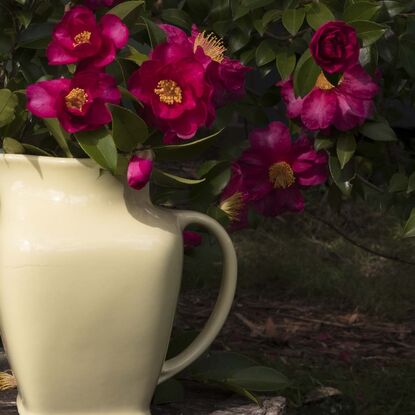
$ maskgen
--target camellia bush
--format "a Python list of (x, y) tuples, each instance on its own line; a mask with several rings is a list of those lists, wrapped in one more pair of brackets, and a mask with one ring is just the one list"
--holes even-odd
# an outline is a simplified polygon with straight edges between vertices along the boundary
[[(262, 217), (271, 217), (304, 210), (309, 189), (319, 186), (328, 206), (338, 209), (344, 201), (360, 199), (379, 209), (391, 210), (401, 221), (400, 237), (415, 237), (415, 113), (413, 107), (415, 92), (415, 1), (336, 0), (318, 1), (281, 0), (182, 0), (150, 1), (79, 0), (75, 2), (43, 0), (3, 0), (0, 5), (0, 136), (4, 152), (61, 157), (90, 157), (105, 169), (128, 180), (128, 184), (139, 191), (150, 181), (153, 201), (162, 206), (191, 208), (206, 212), (233, 231), (253, 225)], [(192, 247), (200, 242), (198, 234), (186, 232), (186, 243)]]

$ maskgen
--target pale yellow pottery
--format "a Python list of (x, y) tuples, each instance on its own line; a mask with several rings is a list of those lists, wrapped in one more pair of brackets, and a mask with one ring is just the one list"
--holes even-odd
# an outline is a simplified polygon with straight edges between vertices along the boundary
[[(150, 415), (149, 405), (157, 383), (170, 377), (186, 367), (204, 352), (218, 334), (230, 310), (236, 283), (236, 256), (228, 235), (217, 222), (200, 213), (162, 209), (152, 205), (147, 190), (134, 191), (90, 160), (68, 159), (17, 155), (0, 155), (0, 320), (2, 337), (11, 366), (17, 380), (19, 393), (18, 410), (21, 415)], [(215, 234), (223, 250), (224, 270), (220, 294), (212, 315), (201, 334), (189, 348), (172, 360), (165, 361), (181, 282), (183, 250), (182, 230), (190, 223), (200, 224)]]

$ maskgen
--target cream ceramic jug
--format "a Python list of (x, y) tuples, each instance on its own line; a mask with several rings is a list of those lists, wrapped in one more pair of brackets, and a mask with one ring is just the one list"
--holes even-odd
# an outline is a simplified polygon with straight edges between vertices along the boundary
[[(236, 285), (236, 257), (230, 238), (219, 224), (207, 216), (194, 212), (162, 209), (152, 206), (147, 189), (134, 191), (90, 160), (14, 155), (0, 155), (0, 324), (2, 337), (10, 363), (18, 384), (18, 408), (20, 415), (150, 415), (149, 405), (157, 383), (170, 377), (186, 367), (204, 352), (221, 329), (231, 307)], [(183, 248), (182, 231), (190, 223), (200, 224), (215, 234), (223, 250), (224, 269), (220, 294), (212, 315), (200, 335), (189, 348), (171, 360), (165, 360), (181, 282)]]

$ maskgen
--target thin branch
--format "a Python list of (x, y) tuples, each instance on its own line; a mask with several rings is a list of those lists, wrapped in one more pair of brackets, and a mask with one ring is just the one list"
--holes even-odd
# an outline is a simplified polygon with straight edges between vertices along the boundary
[(399, 257), (395, 255), (391, 255), (386, 253), (375, 250), (355, 240), (349, 236), (347, 234), (332, 223), (322, 218), (317, 216), (310, 211), (306, 211), (307, 214), (314, 219), (324, 224), (333, 230), (337, 233), (344, 239), (353, 245), (369, 253), (370, 254), (390, 260), (402, 263), (408, 265), (415, 266), (415, 262), (410, 261)]

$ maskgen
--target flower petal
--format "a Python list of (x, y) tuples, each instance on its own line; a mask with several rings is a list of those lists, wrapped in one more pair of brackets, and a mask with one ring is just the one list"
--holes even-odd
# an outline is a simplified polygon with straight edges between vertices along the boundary
[(129, 35), (128, 29), (126, 25), (116, 16), (111, 14), (106, 14), (101, 18), (100, 23), (102, 29), (102, 33), (107, 39), (111, 39), (115, 46), (119, 49), (123, 48), (127, 44)]
[(70, 53), (65, 49), (61, 45), (61, 44), (53, 40), (48, 46), (46, 52), (46, 57), (47, 55), (49, 65), (59, 65), (70, 64), (74, 63), (78, 61), (78, 57)]
[(304, 99), (301, 117), (302, 122), (306, 128), (312, 131), (328, 128), (332, 123), (337, 110), (337, 99), (335, 91), (324, 91), (317, 88), (314, 88)]
[(72, 81), (68, 79), (63, 78), (61, 79), (46, 81), (42, 81), (28, 86), (27, 91), (27, 97), (28, 101), (27, 106), (28, 110), (37, 116), (44, 118), (52, 118), (57, 117), (57, 113), (59, 106), (58, 102), (61, 99), (64, 92), (69, 90), (71, 82)]

